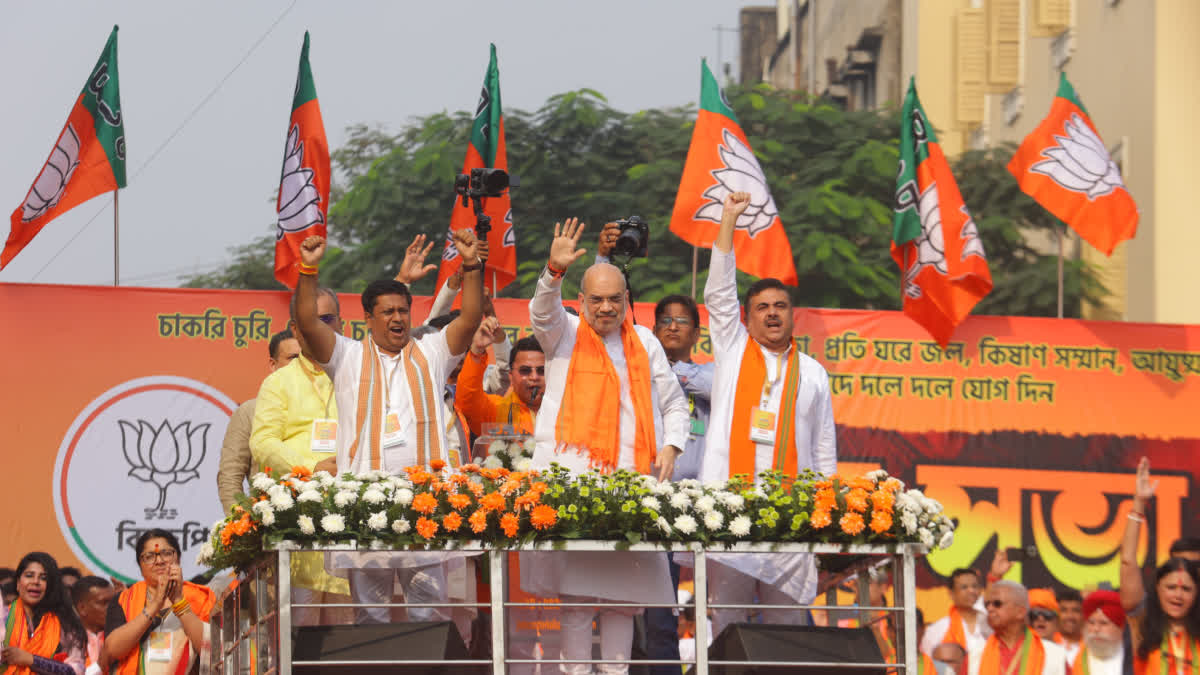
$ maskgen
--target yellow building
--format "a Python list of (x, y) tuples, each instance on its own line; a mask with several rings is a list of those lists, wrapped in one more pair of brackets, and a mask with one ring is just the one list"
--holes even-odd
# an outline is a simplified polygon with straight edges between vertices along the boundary
[[(1191, 119), (1200, 112), (1200, 0), (777, 0), (773, 26), (762, 25), (767, 16), (759, 7), (743, 10), (743, 28), (757, 19), (761, 34), (773, 32), (772, 39), (742, 45), (742, 78), (829, 95), (850, 108), (871, 108), (899, 100), (909, 76), (915, 74), (922, 102), (948, 155), (1009, 141), (1018, 143), (1046, 116), (1063, 70), (1068, 75), (1119, 166), (1141, 213), (1138, 235), (1107, 258), (1070, 234), (1065, 251), (1096, 266), (1112, 295), (1102, 306), (1085, 308), (1086, 317), (1148, 322), (1200, 323), (1200, 305), (1193, 297), (1200, 286), (1200, 265), (1191, 260), (1200, 249), (1200, 226), (1192, 222), (1191, 199), (1200, 188), (1200, 128)], [(1033, 243), (1052, 251), (1057, 242), (1044, 241)]]

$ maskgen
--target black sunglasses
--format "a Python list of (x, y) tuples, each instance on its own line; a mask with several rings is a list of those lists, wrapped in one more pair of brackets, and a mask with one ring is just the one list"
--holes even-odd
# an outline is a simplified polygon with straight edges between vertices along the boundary
[(1050, 620), (1057, 617), (1057, 613), (1051, 610), (1042, 608), (1034, 608), (1029, 611), (1029, 618), (1031, 622), (1037, 619)]
[(545, 367), (543, 366), (534, 367), (528, 366), (522, 366), (516, 369), (521, 376), (529, 377), (536, 369), (537, 374), (544, 376), (545, 374)]

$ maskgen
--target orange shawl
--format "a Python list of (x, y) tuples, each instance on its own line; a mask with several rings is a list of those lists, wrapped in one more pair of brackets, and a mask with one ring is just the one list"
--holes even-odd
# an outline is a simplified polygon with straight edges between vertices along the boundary
[[(32, 635), (28, 634), (27, 628), (30, 622), (28, 617), (29, 611), (24, 602), (19, 599), (12, 603), (7, 619), (4, 645), (22, 649), (34, 655), (49, 659), (53, 659), (61, 640), (61, 626), (58, 617), (52, 612), (47, 611), (42, 617)], [(32, 675), (33, 670), (27, 667), (9, 666), (0, 673), (4, 675)]]
[[(183, 596), (188, 602), (192, 611), (202, 621), (207, 622), (216, 603), (216, 596), (209, 588), (184, 581)], [(140, 581), (120, 593), (118, 601), (124, 613), (126, 621), (130, 621), (144, 610), (147, 586), (146, 581)], [(142, 642), (140, 640), (135, 647), (123, 658), (119, 660), (118, 666), (111, 671), (113, 675), (137, 675), (144, 670)], [(185, 665), (189, 658), (190, 643), (184, 646), (182, 661)]]
[(942, 643), (954, 643), (959, 645), (967, 652), (967, 642), (965, 634), (965, 623), (957, 607), (952, 605), (948, 614), (949, 620), (949, 626)]
[[(443, 459), (444, 430), (438, 427), (436, 412), (442, 401), (443, 385), (432, 380), (427, 359), (414, 340), (410, 340), (402, 350), (401, 362), (407, 384), (416, 425), (416, 464), (427, 465), (434, 460)], [(349, 449), (349, 459), (353, 462), (360, 447), (369, 446), (371, 469), (381, 469), (381, 437), (383, 418), (388, 411), (382, 409), (385, 396), (384, 370), (380, 357), (370, 335), (362, 340), (363, 347), (354, 430), (355, 438)], [(395, 472), (399, 467), (388, 467)]]
[(1045, 651), (1040, 639), (1026, 626), (1023, 642), (1014, 658), (1018, 662), (1011, 664), (1007, 672), (1001, 671), (1000, 660), (1000, 641), (996, 635), (990, 636), (981, 655), (980, 668), (978, 672), (983, 675), (1037, 675), (1041, 673), (1044, 665), (1045, 657)]
[[(767, 375), (765, 361), (760, 346), (753, 338), (748, 337), (742, 358), (737, 383), (730, 434), (729, 460), (730, 477), (741, 474), (747, 475), (753, 480), (759, 472), (768, 468), (755, 466), (756, 443), (749, 438), (752, 409), (760, 406)], [(771, 469), (782, 471), (785, 476), (795, 476), (797, 472), (797, 455), (795, 441), (795, 409), (800, 380), (798, 349), (793, 345), (787, 352), (786, 376), (779, 409), (776, 419), (776, 435)]]
[[(1176, 675), (1178, 666), (1175, 652), (1170, 643), (1170, 636), (1165, 636), (1159, 649), (1150, 652), (1145, 660), (1137, 659), (1135, 652), (1134, 672), (1140, 675)], [(1185, 668), (1184, 672), (1194, 675), (1200, 672), (1200, 654), (1197, 645), (1197, 640), (1190, 638), (1185, 634), (1183, 639), (1184, 643), (1177, 650), (1186, 652), (1185, 659), (1191, 661), (1191, 668)]]
[[(555, 435), (559, 447), (574, 446), (590, 455), (590, 466), (607, 471), (617, 468), (620, 451), (620, 409), (621, 393), (620, 378), (606, 350), (603, 340), (585, 320), (580, 320), (569, 366), (561, 405), (556, 422)], [(656, 458), (656, 449), (651, 390), (652, 376), (647, 352), (636, 333), (629, 310), (620, 329), (636, 422), (635, 443), (635, 462), (637, 472), (648, 474)]]

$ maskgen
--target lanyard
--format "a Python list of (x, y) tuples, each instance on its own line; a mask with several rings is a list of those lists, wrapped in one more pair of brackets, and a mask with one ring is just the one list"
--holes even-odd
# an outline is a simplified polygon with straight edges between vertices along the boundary
[[(319, 400), (321, 394), (317, 385), (317, 372), (310, 371), (304, 361), (300, 359), (300, 366), (310, 383)], [(323, 419), (329, 419), (329, 409), (332, 398), (334, 394), (334, 389), (331, 382), (330, 390), (328, 394), (325, 398)]]
[(1187, 639), (1184, 631), (1178, 631), (1164, 637), (1161, 651), (1165, 653), (1160, 656), (1160, 675), (1168, 675), (1168, 658), (1173, 662), (1175, 675), (1184, 675), (1186, 665), (1190, 664), (1190, 671), (1194, 675), (1200, 671), (1200, 658), (1198, 658), (1195, 640)]
[(390, 383), (396, 372), (401, 366), (401, 361), (403, 358), (403, 351), (398, 355), (396, 359), (395, 365), (390, 373), (387, 372), (387, 361), (379, 351), (373, 340), (371, 342), (376, 357), (383, 372), (383, 378), (384, 410), (386, 411), (391, 410), (390, 401)]
[(771, 391), (774, 386), (782, 377), (783, 366), (787, 363), (790, 353), (791, 346), (787, 350), (777, 356), (775, 377), (771, 378), (769, 372), (764, 377), (764, 382), (760, 407), (764, 409), (768, 407)]

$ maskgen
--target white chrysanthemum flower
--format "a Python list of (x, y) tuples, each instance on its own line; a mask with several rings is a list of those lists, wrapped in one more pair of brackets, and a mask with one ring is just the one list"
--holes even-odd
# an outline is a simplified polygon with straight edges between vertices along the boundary
[(252, 511), (261, 515), (264, 511), (272, 511), (273, 509), (272, 505), (267, 501), (260, 501), (254, 503), (251, 507)]
[(262, 491), (266, 491), (276, 485), (277, 485), (276, 481), (264, 473), (257, 473), (251, 480), (251, 486), (255, 489)]
[(882, 469), (878, 469), (866, 473), (864, 476), (867, 479), (876, 482), (884, 481), (888, 476), (887, 470)]
[(202, 565), (208, 565), (215, 554), (215, 549), (212, 543), (207, 541), (202, 544), (201, 549), (197, 556), (196, 563)]
[(492, 469), (498, 469), (503, 467), (503, 461), (497, 455), (489, 455), (482, 464), (483, 468)]
[(706, 528), (711, 531), (716, 531), (720, 529), (724, 522), (724, 517), (719, 511), (713, 510), (704, 512), (703, 517), (703, 521)]
[(701, 513), (707, 513), (713, 511), (716, 505), (716, 499), (710, 495), (703, 495), (696, 499), (694, 505), (696, 510)]
[(666, 534), (670, 534), (671, 530), (671, 525), (665, 518), (660, 516), (655, 521), (656, 525)]
[(319, 483), (322, 487), (327, 488), (334, 484), (335, 480), (334, 476), (327, 472), (322, 470), (322, 471), (315, 472), (313, 477), (315, 481)]
[(319, 491), (322, 487), (319, 482), (315, 481), (302, 481), (299, 487), (298, 486), (298, 491), (302, 493), (304, 492)]
[(276, 509), (281, 511), (285, 511), (291, 508), (295, 504), (293, 497), (287, 491), (277, 494), (271, 496), (270, 501), (271, 505)]
[(340, 508), (344, 508), (355, 503), (358, 497), (357, 493), (346, 490), (337, 492), (334, 496), (334, 504)]
[(386, 512), (380, 511), (370, 515), (367, 520), (367, 526), (373, 530), (381, 530), (388, 526), (388, 520)]
[(339, 533), (345, 530), (345, 518), (340, 514), (334, 514), (328, 513), (321, 518), (320, 525), (323, 530), (330, 533)]
[(261, 522), (263, 526), (269, 527), (274, 524), (276, 519), (275, 514), (273, 510), (267, 510), (261, 513)]
[(679, 481), (678, 484), (681, 488), (688, 489), (695, 489), (701, 487), (701, 483), (697, 479), (687, 478)]
[(339, 480), (334, 483), (335, 490), (344, 491), (350, 491), (357, 492), (362, 485), (362, 482), (357, 480)]
[(533, 467), (532, 459), (528, 457), (521, 457), (514, 462), (513, 467), (515, 471), (522, 472), (529, 472)]
[(301, 532), (306, 535), (311, 535), (315, 533), (315, 528), (313, 518), (307, 515), (300, 515), (298, 518), (298, 526)]
[(536, 448), (536, 441), (533, 437), (529, 437), (524, 440), (522, 444), (522, 448), (525, 454), (532, 456)]
[(730, 521), (728, 526), (730, 533), (736, 536), (741, 537), (747, 536), (750, 532), (751, 526), (751, 520), (746, 516), (742, 515), (736, 517)]
[(392, 522), (391, 529), (398, 534), (403, 534), (407, 532), (411, 529), (411, 524), (406, 518), (400, 518)]
[(648, 509), (656, 511), (660, 510), (661, 504), (657, 498), (652, 496), (646, 496), (641, 499), (641, 506)]
[(900, 513), (900, 522), (905, 532), (910, 535), (915, 534), (918, 528), (918, 521), (916, 516), (910, 510), (902, 510)]
[(376, 487), (370, 487), (363, 493), (362, 497), (365, 502), (375, 505), (383, 503), (386, 499), (385, 493)]
[(487, 453), (489, 457), (495, 456), (500, 453), (507, 451), (507, 444), (502, 440), (495, 440), (490, 443), (487, 450)]
[(928, 529), (922, 528), (917, 532), (921, 543), (928, 547), (932, 548), (935, 542), (933, 535)]
[(681, 492), (691, 498), (696, 499), (704, 495), (705, 493), (703, 489), (697, 488), (683, 488)]
[(953, 544), (954, 536), (954, 530), (948, 530), (943, 533), (941, 538), (938, 543), (938, 548), (943, 549), (947, 549)]
[(392, 475), (390, 472), (382, 469), (374, 469), (363, 477), (372, 482), (381, 482), (389, 479)]
[(405, 478), (401, 477), (393, 477), (392, 482), (392, 487), (395, 489), (412, 489), (412, 483)]
[(322, 493), (318, 491), (307, 491), (299, 494), (296, 501), (303, 502), (321, 502), (323, 498)]
[(686, 535), (690, 535), (696, 531), (698, 525), (695, 519), (689, 515), (685, 514), (679, 516), (674, 520), (673, 527), (680, 532)]
[(725, 491), (717, 492), (716, 498), (719, 502), (735, 513), (741, 511), (745, 506), (745, 499), (740, 495)]
[(392, 500), (394, 503), (406, 506), (412, 502), (414, 495), (413, 491), (406, 487), (397, 490), (393, 495)]
[(672, 507), (678, 510), (685, 510), (691, 506), (691, 501), (687, 495), (681, 492), (675, 494), (670, 497), (669, 502)]
[(937, 501), (923, 496), (922, 505), (926, 514), (932, 516), (941, 513), (942, 509), (942, 505)]

